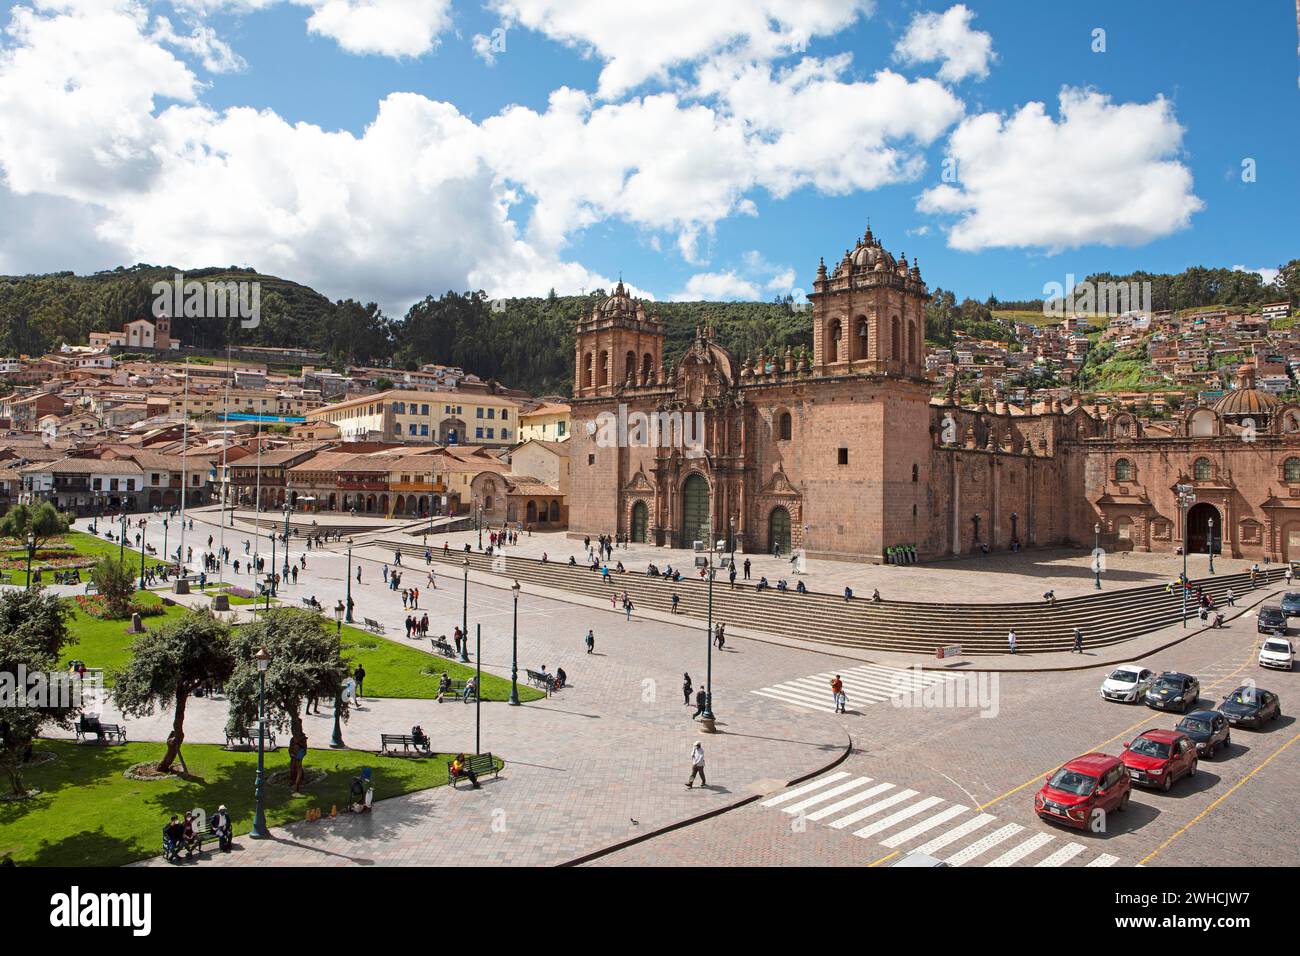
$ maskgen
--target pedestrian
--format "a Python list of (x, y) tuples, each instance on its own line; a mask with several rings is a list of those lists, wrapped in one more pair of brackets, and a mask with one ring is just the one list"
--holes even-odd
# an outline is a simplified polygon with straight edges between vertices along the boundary
[(366, 675), (364, 667), (359, 663), (353, 674), (355, 682), (355, 696), (357, 701), (360, 702), (363, 692), (364, 679)]
[(593, 654), (595, 639), (593, 630), (589, 629), (585, 637), (586, 653), (589, 654)]
[(691, 678), (688, 672), (683, 674), (683, 683), (682, 687), (684, 698), (684, 706), (689, 706), (693, 687)]
[(389, 579), (389, 569), (386, 563), (382, 567), (382, 577), (384, 582), (387, 583)]
[(361, 568), (359, 564), (356, 570), (356, 580), (359, 586), (361, 582)]
[(843, 683), (840, 675), (836, 674), (830, 683), (833, 694), (833, 702), (836, 713), (845, 713), (846, 698), (843, 691)]
[(1226, 592), (1226, 598), (1227, 604), (1231, 607), (1235, 607), (1235, 595), (1230, 587)]
[(1082, 630), (1076, 627), (1073, 632), (1074, 638), (1074, 643), (1072, 652), (1083, 653), (1083, 635)]
[(729, 570), (729, 583), (731, 588), (734, 589), (737, 575), (736, 569), (734, 563), (732, 563)]
[(698, 774), (702, 786), (708, 787), (705, 775), (705, 758), (701, 742), (697, 740), (694, 744), (691, 754), (691, 773), (685, 786), (689, 789), (693, 787), (693, 782)]
[(1284, 573), (1287, 586), (1290, 587), (1292, 583), (1293, 574), (1292, 569), (1289, 564), (1286, 568)]
[(676, 614), (678, 613), (679, 595), (674, 592), (671, 597), (671, 613)]
[(743, 565), (743, 576), (744, 580), (750, 580), (751, 572), (751, 564), (750, 559), (746, 558)]
[(1014, 629), (1009, 630), (1007, 638), (1009, 650), (1012, 655), (1016, 655), (1016, 635)]
[(696, 693), (695, 697), (696, 701), (696, 710), (692, 717), (693, 721), (703, 714), (707, 708), (707, 692), (702, 686)]
[(626, 616), (626, 620), (630, 622), (630, 617), (633, 610), (633, 603), (630, 598), (625, 593), (623, 604)]

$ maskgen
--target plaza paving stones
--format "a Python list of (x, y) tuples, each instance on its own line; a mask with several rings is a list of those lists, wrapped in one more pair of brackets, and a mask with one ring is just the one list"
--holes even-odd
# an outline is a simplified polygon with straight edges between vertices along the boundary
[(925, 671), (919, 667), (905, 668), (876, 665), (862, 665), (824, 672), (758, 689), (755, 694), (799, 707), (831, 713), (835, 711), (831, 697), (830, 682), (838, 674), (842, 679), (848, 713), (853, 713), (857, 704), (874, 704), (917, 693), (956, 681), (959, 677), (952, 673)]

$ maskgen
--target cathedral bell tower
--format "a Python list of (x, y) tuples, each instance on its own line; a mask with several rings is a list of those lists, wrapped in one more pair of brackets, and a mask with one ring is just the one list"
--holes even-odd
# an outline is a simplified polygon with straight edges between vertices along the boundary
[(613, 294), (578, 320), (575, 337), (576, 349), (574, 398), (612, 397), (625, 387), (662, 384), (664, 331), (658, 315), (647, 315), (644, 303), (630, 297), (620, 279)]

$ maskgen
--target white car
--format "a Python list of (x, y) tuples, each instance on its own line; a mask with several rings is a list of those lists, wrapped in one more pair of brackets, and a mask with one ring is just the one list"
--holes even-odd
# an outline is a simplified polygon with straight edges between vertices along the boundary
[(1116, 667), (1101, 684), (1100, 693), (1104, 700), (1132, 703), (1140, 701), (1150, 686), (1156, 675), (1154, 671), (1135, 664), (1124, 664)]
[(1273, 636), (1265, 640), (1261, 645), (1258, 658), (1258, 666), (1290, 671), (1293, 667), (1294, 649), (1288, 638)]

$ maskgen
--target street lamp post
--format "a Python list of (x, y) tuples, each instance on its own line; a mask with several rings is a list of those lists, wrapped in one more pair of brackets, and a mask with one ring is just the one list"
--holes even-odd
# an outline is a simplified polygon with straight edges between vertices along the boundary
[(263, 583), (266, 600), (266, 610), (269, 611), (271, 597), (274, 591), (274, 579), (276, 571), (276, 542), (277, 536), (274, 529), (274, 525), (272, 525), (272, 530), (269, 536), (272, 544), (272, 560), (268, 580)]
[(1094, 572), (1094, 582), (1096, 590), (1101, 588), (1100, 579), (1100, 571), (1101, 567), (1100, 558), (1100, 548), (1099, 544), (1100, 524), (1096, 523), (1094, 526), (1094, 550), (1093, 554)]
[(709, 721), (711, 726), (715, 717), (712, 707), (712, 689), (711, 685), (713, 634), (712, 618), (713, 610), (713, 586), (714, 572), (713, 561), (714, 551), (713, 530), (710, 522), (710, 544), (707, 558), (708, 598), (707, 626), (706, 677), (706, 693), (704, 709), (700, 716), (703, 721)]
[(164, 531), (164, 560), (170, 564), (170, 556), (168, 550), (168, 537), (169, 519), (165, 516), (162, 520)]
[(512, 586), (513, 600), (512, 649), (511, 689), (508, 701), (510, 705), (518, 706), (520, 702), (517, 691), (517, 667), (518, 603), (521, 587), (517, 579)]
[[(334, 717), (333, 730), (330, 745), (331, 749), (343, 749), (345, 745), (341, 731), (340, 715), (342, 700), (342, 691), (341, 686), (336, 692), (336, 698), (334, 704)], [(336, 620), (336, 632), (341, 641), (341, 628), (345, 611), (343, 603), (339, 602), (335, 607), (334, 612)]]
[(124, 551), (125, 541), (127, 534), (127, 518), (124, 510), (121, 516), (121, 536), (119, 544), (119, 562), (124, 564)]
[(1179, 505), (1181, 510), (1184, 535), (1182, 544), (1183, 568), (1181, 584), (1182, 596), (1182, 609), (1183, 627), (1187, 625), (1187, 556), (1189, 539), (1188, 535), (1187, 518), (1189, 506), (1196, 500), (1193, 486), (1186, 484), (1178, 484), (1174, 489), (1177, 495)]
[(464, 580), (464, 591), (462, 625), (461, 662), (468, 663), (467, 648), (468, 639), (467, 624), (468, 586), (469, 557), (463, 558)]
[(32, 569), (34, 557), (36, 537), (34, 531), (29, 531), (26, 538), (27, 552), (27, 581), (26, 590), (30, 591), (32, 584)]
[(1209, 575), (1215, 575), (1214, 564), (1214, 522), (1213, 518), (1208, 518), (1208, 535), (1207, 548), (1209, 555)]
[(353, 539), (349, 537), (348, 542), (347, 555), (346, 606), (345, 619), (347, 623), (353, 623), (353, 600), (351, 596), (352, 570), (352, 553)]
[(265, 677), (271, 658), (265, 647), (261, 647), (254, 658), (259, 675), (259, 700), (258, 761), (255, 782), (255, 815), (250, 836), (255, 839), (269, 838), (264, 811), (264, 764), (266, 719), (265, 706)]
[(147, 541), (147, 519), (142, 519), (145, 524), (141, 531), (140, 564), (140, 576), (139, 589), (143, 591), (146, 587), (145, 574), (145, 549)]
[(476, 496), (475, 500), (476, 514), (476, 527), (478, 535), (478, 549), (482, 551), (482, 528), (483, 508)]

